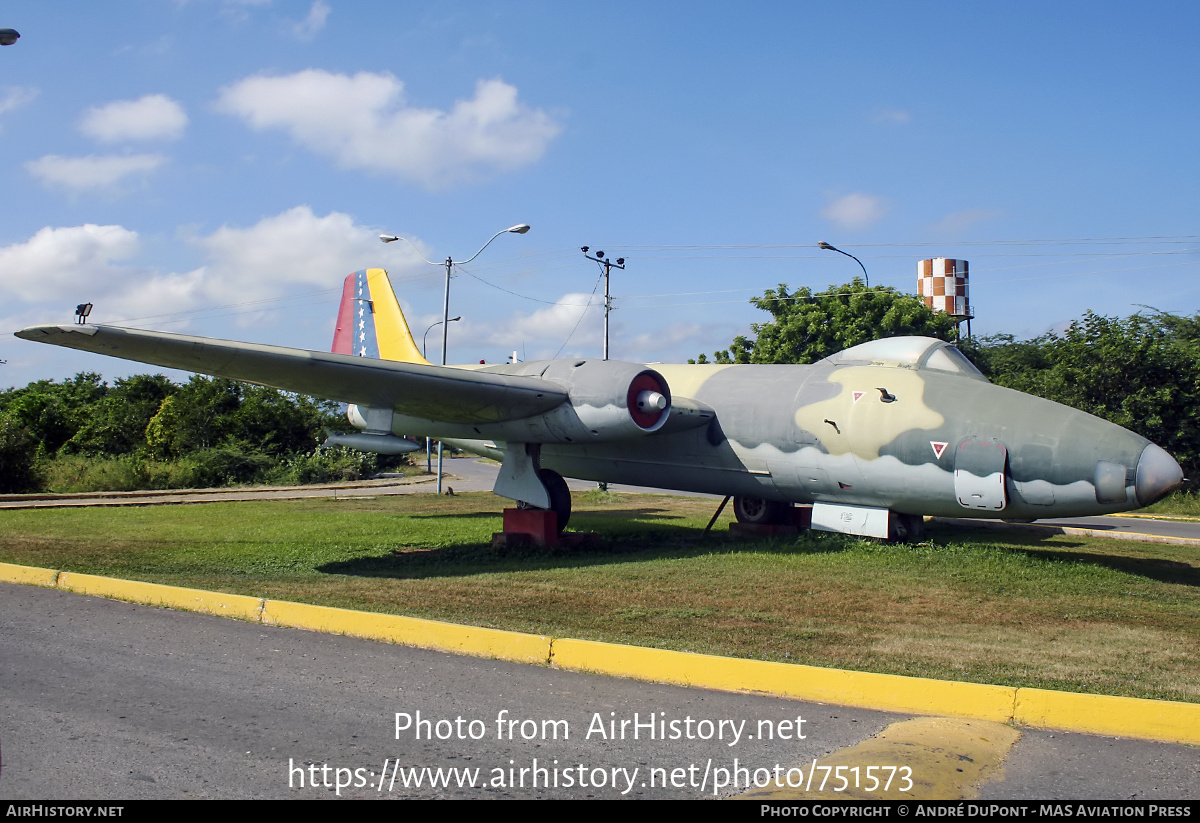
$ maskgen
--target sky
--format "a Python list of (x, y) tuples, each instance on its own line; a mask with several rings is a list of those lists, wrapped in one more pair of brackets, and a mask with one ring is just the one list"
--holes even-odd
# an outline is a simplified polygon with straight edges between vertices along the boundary
[[(500, 234), (472, 263), (456, 267), (450, 288), (449, 362), (601, 355), (604, 283), (580, 246), (627, 260), (612, 276), (611, 357), (640, 362), (677, 362), (722, 348), (768, 316), (747, 302), (777, 284), (822, 289), (862, 273), (852, 259), (816, 247), (823, 240), (860, 258), (873, 283), (915, 293), (917, 260), (941, 255), (970, 261), (974, 333), (1034, 337), (1090, 312), (1123, 317), (1147, 307), (1180, 314), (1200, 312), (1200, 90), (1200, 6), (1186, 2), (1126, 3), (644, 2), (382, 2), (334, 0), (120, 0), (110, 3), (2, 2), (0, 26), (18, 29), (22, 38), (0, 54), (0, 388), (94, 370), (110, 380), (156, 368), (14, 339), (11, 333), (30, 324), (72, 322), (77, 303), (93, 302), (93, 322), (328, 351), (344, 276), (369, 266), (387, 269), (419, 344), (442, 315), (446, 257), (464, 261), (509, 225), (530, 224), (528, 234)], [(428, 335), (430, 361), (440, 360), (441, 328)], [(412, 241), (382, 244), (381, 232)]]

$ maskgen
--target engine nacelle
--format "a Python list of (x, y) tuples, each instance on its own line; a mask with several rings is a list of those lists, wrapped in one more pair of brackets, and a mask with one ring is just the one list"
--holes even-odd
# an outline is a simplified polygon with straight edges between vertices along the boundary
[(569, 402), (539, 418), (556, 437), (566, 442), (592, 442), (627, 439), (657, 431), (666, 423), (671, 411), (671, 393), (666, 381), (658, 372), (643, 365), (619, 361), (587, 360), (553, 361), (539, 377), (563, 386), (568, 392)]

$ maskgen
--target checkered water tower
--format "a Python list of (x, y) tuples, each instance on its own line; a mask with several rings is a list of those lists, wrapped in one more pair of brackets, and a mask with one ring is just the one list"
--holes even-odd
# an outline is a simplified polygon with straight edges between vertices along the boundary
[(973, 309), (969, 302), (968, 287), (968, 278), (969, 266), (968, 261), (944, 258), (934, 258), (919, 261), (917, 265), (918, 285), (918, 292), (926, 305), (935, 311), (949, 314), (959, 322), (967, 319), (969, 335), (969, 321), (973, 316)]

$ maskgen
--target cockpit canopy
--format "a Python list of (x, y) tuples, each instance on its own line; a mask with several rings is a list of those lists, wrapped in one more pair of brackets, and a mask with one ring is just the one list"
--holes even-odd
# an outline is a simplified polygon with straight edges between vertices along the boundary
[(823, 361), (837, 366), (850, 365), (877, 365), (920, 370), (929, 370), (959, 374), (974, 379), (986, 381), (986, 377), (954, 346), (944, 341), (927, 337), (906, 336), (878, 339), (857, 345), (827, 357)]

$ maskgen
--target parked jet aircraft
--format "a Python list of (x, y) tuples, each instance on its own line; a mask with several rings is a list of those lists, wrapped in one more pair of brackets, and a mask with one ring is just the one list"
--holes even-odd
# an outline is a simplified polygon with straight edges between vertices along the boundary
[(372, 269), (347, 276), (332, 353), (95, 325), (44, 325), (21, 330), (17, 337), (168, 367), (242, 380), (350, 403), (349, 420), (363, 432), (352, 445), (371, 451), (404, 451), (399, 434), (429, 436), (503, 461), (494, 493), (557, 513), (560, 529), (571, 514), (565, 477), (735, 496), (735, 514), (743, 523), (778, 523), (795, 503), (811, 504), (814, 528), (882, 537), (905, 537), (919, 532), (922, 515), (1019, 519), (1107, 514), (1148, 505), (1182, 484), (1182, 469), (1162, 448), (1121, 427), (1056, 403), (993, 385), (951, 344), (925, 337), (897, 337), (860, 344), (812, 365), (653, 365), (582, 358), (485, 366), (444, 367), (431, 365), (420, 355), (383, 270)]

